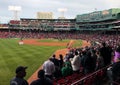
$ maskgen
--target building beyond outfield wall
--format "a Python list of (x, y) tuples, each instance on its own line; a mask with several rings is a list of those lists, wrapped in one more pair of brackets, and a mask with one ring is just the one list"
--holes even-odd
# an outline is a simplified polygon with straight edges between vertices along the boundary
[(51, 12), (37, 12), (37, 19), (53, 19), (53, 13)]

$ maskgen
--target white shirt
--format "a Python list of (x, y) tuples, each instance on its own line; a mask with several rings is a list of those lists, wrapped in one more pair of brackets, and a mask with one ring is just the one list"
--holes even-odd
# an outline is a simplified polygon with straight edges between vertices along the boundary
[(74, 71), (76, 71), (80, 69), (80, 64), (81, 66), (80, 62), (81, 64), (79, 55), (75, 55), (72, 60), (71, 63), (73, 70)]
[(43, 67), (44, 72), (45, 70), (45, 75), (52, 75), (55, 71), (55, 66), (53, 62), (49, 60), (48, 60), (44, 62)]

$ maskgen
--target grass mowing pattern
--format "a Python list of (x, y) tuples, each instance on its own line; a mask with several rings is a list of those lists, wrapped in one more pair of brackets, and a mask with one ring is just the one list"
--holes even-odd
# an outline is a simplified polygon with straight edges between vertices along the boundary
[(73, 43), (72, 47), (81, 47), (82, 45), (82, 40), (76, 40), (74, 44)]
[(0, 54), (0, 79), (1, 77), (0, 81), (0, 85), (9, 85), (10, 80), (14, 75), (15, 77), (15, 70), (17, 66), (21, 65), (28, 66), (26, 79), (28, 79), (39, 67), (40, 66), (42, 65), (45, 60), (46, 60), (58, 49), (64, 48), (65, 47), (55, 46), (40, 46), (24, 45), (19, 45), (18, 43), (18, 39), (0, 39), (0, 49), (1, 47)]
[(54, 39), (40, 39), (42, 40), (38, 40), (38, 42), (67, 42), (67, 43), (71, 40), (66, 39), (62, 40)]

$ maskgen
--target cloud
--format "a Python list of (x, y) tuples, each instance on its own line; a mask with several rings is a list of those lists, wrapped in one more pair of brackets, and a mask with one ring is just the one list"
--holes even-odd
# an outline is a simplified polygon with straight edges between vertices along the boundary
[(95, 8), (99, 11), (112, 8), (120, 8), (120, 0), (0, 0), (1, 6), (0, 4), (0, 9), (2, 12), (1, 11), (0, 16), (6, 16), (8, 17), (13, 16), (13, 13), (9, 11), (8, 10), (8, 6), (10, 5), (17, 6), (21, 6), (22, 10), (19, 14), (21, 16), (19, 17), (26, 18), (34, 18), (33, 15), (34, 17), (36, 13), (42, 11), (49, 12), (53, 12), (55, 17), (59, 17), (61, 13), (56, 9), (61, 8), (67, 8), (67, 11), (64, 13), (66, 17), (69, 17), (74, 18), (76, 15), (81, 14), (87, 13), (95, 11)]
[(106, 3), (109, 3), (107, 4), (109, 8), (120, 8), (120, 0), (106, 0)]

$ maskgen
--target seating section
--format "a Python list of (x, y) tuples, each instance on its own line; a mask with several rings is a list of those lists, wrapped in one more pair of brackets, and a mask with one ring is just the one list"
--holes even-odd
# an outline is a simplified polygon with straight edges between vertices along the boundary
[(20, 20), (10, 20), (10, 25), (20, 25)]
[[(54, 85), (94, 85), (92, 84), (99, 85), (97, 84), (102, 83), (105, 76), (104, 76), (106, 72), (107, 67), (105, 67), (101, 69), (92, 73), (86, 75), (82, 75), (84, 74), (82, 73), (77, 74), (75, 73), (69, 76), (58, 79), (55, 79), (54, 81)], [(115, 84), (118, 85), (120, 84)]]
[(84, 76), (82, 73), (76, 74), (78, 73), (72, 73), (74, 74), (64, 77), (63, 77), (59, 79), (55, 79), (54, 81), (54, 85), (72, 85), (70, 84), (80, 79)]

